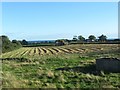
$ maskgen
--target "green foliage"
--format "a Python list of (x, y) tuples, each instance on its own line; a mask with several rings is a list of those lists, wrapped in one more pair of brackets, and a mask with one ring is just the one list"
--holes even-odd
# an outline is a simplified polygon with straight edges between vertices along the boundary
[(28, 45), (28, 43), (25, 39), (21, 41), (21, 44), (24, 45)]
[(107, 40), (107, 36), (106, 36), (102, 34), (102, 35), (98, 37), (99, 39), (99, 41), (106, 41)]
[(2, 40), (1, 39), (2, 43), (2, 53), (8, 52), (16, 49), (21, 47), (21, 45), (17, 40), (13, 40), (12, 43), (7, 36), (2, 35), (1, 37), (0, 35), (0, 37)]
[(12, 44), (13, 43), (20, 46), (22, 44), (20, 42), (16, 40), (12, 40)]
[(81, 34), (79, 37), (78, 35), (78, 40), (81, 41), (85, 41), (85, 39)]
[(93, 35), (91, 35), (88, 37), (90, 41), (95, 41), (96, 39), (97, 38)]
[(73, 37), (73, 41), (77, 41), (78, 40), (76, 35), (74, 36)]

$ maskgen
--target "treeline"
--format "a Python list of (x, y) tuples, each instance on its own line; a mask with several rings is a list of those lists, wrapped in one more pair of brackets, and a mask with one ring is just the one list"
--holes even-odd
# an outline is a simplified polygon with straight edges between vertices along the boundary
[(0, 37), (0, 52), (1, 50), (0, 54), (3, 53), (8, 52), (13, 50), (18, 49), (25, 45), (29, 45), (27, 41), (24, 39), (22, 41), (18, 40), (14, 40), (10, 41), (8, 37), (4, 35), (3, 35), (1, 36)]
[(89, 35), (88, 38), (86, 38), (81, 35), (77, 36), (73, 36), (73, 38), (71, 40), (67, 39), (60, 39), (53, 41), (41, 41), (43, 42), (38, 41), (32, 42), (28, 42), (28, 44), (22, 46), (26, 47), (30, 47), (43, 46), (59, 46), (71, 44), (119, 44), (120, 43), (120, 39), (108, 39), (107, 36), (102, 34), (103, 35), (101, 35), (97, 37), (93, 35)]
[(97, 40), (97, 37), (93, 35), (89, 35), (87, 39), (85, 39), (82, 35), (76, 36), (73, 37), (72, 41), (78, 41), (85, 42), (83, 41), (91, 42), (100, 41), (98, 42), (103, 42), (107, 41), (107, 36), (102, 34), (100, 37), (99, 35)]
[(14, 40), (10, 41), (8, 37), (4, 35), (3, 35), (1, 36), (0, 37), (0, 41), (1, 41), (0, 45), (2, 48), (1, 49), (2, 53), (8, 52), (13, 50), (21, 48), (23, 45), (28, 45), (28, 42), (25, 40), (20, 41), (16, 40)]
[(77, 36), (76, 35), (72, 37), (74, 38), (72, 40), (64, 39), (60, 39), (55, 41), (55, 45), (59, 46), (69, 44), (119, 44), (120, 43), (120, 39), (107, 39), (107, 36), (102, 34), (103, 35), (101, 35), (97, 37), (93, 35), (89, 35), (87, 39), (81, 35)]
[(85, 38), (81, 35), (77, 36), (73, 36), (73, 39), (70, 41), (73, 43), (103, 43), (106, 44), (104, 43), (108, 44), (110, 43), (110, 44), (114, 43), (112, 44), (116, 43), (116, 44), (120, 43), (120, 39), (107, 39), (107, 36), (102, 34), (103, 35), (101, 35), (97, 37), (93, 35), (89, 35), (87, 39)]
[(107, 39), (107, 36), (102, 34), (101, 36), (96, 37), (93, 35), (89, 35), (87, 39), (85, 38), (81, 35), (77, 36), (73, 36), (73, 39), (71, 40), (65, 39), (61, 39), (53, 41), (49, 41), (35, 42), (30, 42), (25, 40), (25, 39), (21, 41), (15, 40), (10, 41), (8, 37), (4, 35), (0, 36), (0, 38), (2, 42), (0, 42), (0, 46), (2, 47), (2, 53), (8, 52), (19, 48), (23, 46), (25, 47), (29, 47), (44, 46), (58, 46), (70, 44), (92, 44), (90, 43), (94, 44), (98, 43), (99, 44), (104, 44), (102, 43), (107, 44), (118, 44), (120, 43), (120, 39)]
[(15, 40), (10, 41), (8, 37), (3, 35), (1, 37), (0, 35), (0, 40), (2, 41), (1, 45), (2, 47), (2, 53), (8, 52), (19, 48), (22, 47), (21, 43), (19, 41)]
[(8, 37), (4, 35), (0, 36), (0, 42), (1, 40), (0, 45), (2, 48), (0, 48), (2, 52), (3, 53), (8, 52), (13, 50), (18, 49), (25, 45), (28, 45), (28, 43), (24, 38), (22, 41), (18, 40), (14, 40), (10, 41)]

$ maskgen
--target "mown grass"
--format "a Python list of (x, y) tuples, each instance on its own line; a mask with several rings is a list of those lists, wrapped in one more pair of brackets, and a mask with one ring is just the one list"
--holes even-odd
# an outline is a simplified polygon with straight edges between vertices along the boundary
[(96, 69), (95, 60), (96, 58), (107, 57), (114, 57), (119, 58), (120, 54), (118, 51), (114, 50), (111, 51), (101, 52), (97, 52), (78, 54), (80, 53), (74, 54), (65, 54), (44, 56), (36, 58), (30, 58), (28, 57), (24, 59), (24, 57), (22, 58), (23, 60), (15, 58), (17, 59), (15, 60), (2, 60), (2, 67), (3, 83), (3, 87), (12, 88), (55, 88), (98, 88), (116, 88), (120, 89), (120, 73), (107, 73), (103, 71), (97, 71)]

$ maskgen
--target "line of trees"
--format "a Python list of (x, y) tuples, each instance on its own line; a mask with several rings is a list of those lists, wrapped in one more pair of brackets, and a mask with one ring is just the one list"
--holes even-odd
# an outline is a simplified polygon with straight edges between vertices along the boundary
[(28, 45), (28, 42), (25, 40), (20, 41), (14, 40), (10, 41), (8, 37), (4, 35), (0, 36), (0, 42), (1, 40), (0, 47), (3, 47), (1, 48), (0, 48), (2, 52), (3, 53), (8, 52), (13, 50), (18, 49), (22, 47), (22, 45)]
[(2, 47), (2, 53), (8, 52), (19, 48), (22, 47), (21, 43), (19, 41), (15, 40), (10, 41), (8, 37), (3, 35), (1, 37), (0, 35), (0, 40), (2, 41), (1, 45)]
[(33, 42), (31, 43), (25, 40), (25, 39), (21, 41), (14, 40), (10, 41), (8, 37), (4, 35), (0, 36), (0, 41), (3, 41), (1, 42), (0, 43), (0, 47), (2, 47), (2, 51), (1, 49), (2, 53), (3, 53), (17, 49), (23, 46), (42, 46), (40, 45), (44, 46), (48, 45), (46, 46), (58, 45), (56, 46), (62, 45), (75, 44), (79, 43), (77, 44), (82, 43), (89, 43), (87, 44), (92, 43), (104, 43), (108, 44), (111, 43), (116, 44), (120, 43), (120, 39), (108, 40), (106, 35), (103, 35), (102, 33), (102, 35), (96, 38), (94, 35), (90, 35), (89, 34), (88, 39), (84, 38), (82, 35), (76, 36), (74, 36), (72, 40), (64, 39), (55, 40), (55, 42), (51, 42), (45, 41), (44, 43), (36, 42), (35, 43)]
[(87, 38), (89, 39), (85, 39), (82, 35), (76, 36), (73, 37), (72, 41), (78, 41), (85, 42), (83, 41), (91, 42), (100, 41), (98, 42), (103, 42), (107, 41), (107, 36), (102, 34), (102, 35), (98, 37), (98, 39), (93, 35), (91, 35)]
[(54, 45), (60, 45), (73, 44), (78, 44), (82, 43), (87, 44), (96, 44), (94, 43), (99, 44), (119, 44), (120, 43), (120, 39), (107, 39), (107, 36), (102, 34), (103, 35), (101, 35), (97, 37), (93, 36), (95, 35), (90, 35), (89, 34), (88, 39), (84, 38), (82, 35), (76, 36), (77, 35), (73, 36), (73, 39), (72, 40), (64, 39), (56, 40), (55, 42), (56, 44)]

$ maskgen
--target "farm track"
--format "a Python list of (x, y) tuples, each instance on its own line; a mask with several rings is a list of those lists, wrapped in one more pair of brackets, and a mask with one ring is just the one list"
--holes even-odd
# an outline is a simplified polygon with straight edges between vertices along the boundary
[(86, 47), (84, 46), (69, 46), (55, 47), (29, 47), (23, 48), (16, 50), (6, 53), (5, 53), (1, 56), (4, 58), (8, 58), (21, 57), (25, 57), (23, 56), (28, 57), (33, 57), (47, 55), (55, 55), (62, 54), (77, 53), (81, 53), (96, 52), (101, 51), (114, 50), (118, 49), (117, 46), (118, 45), (94, 45), (96, 46), (88, 45), (90, 46), (86, 45)]

